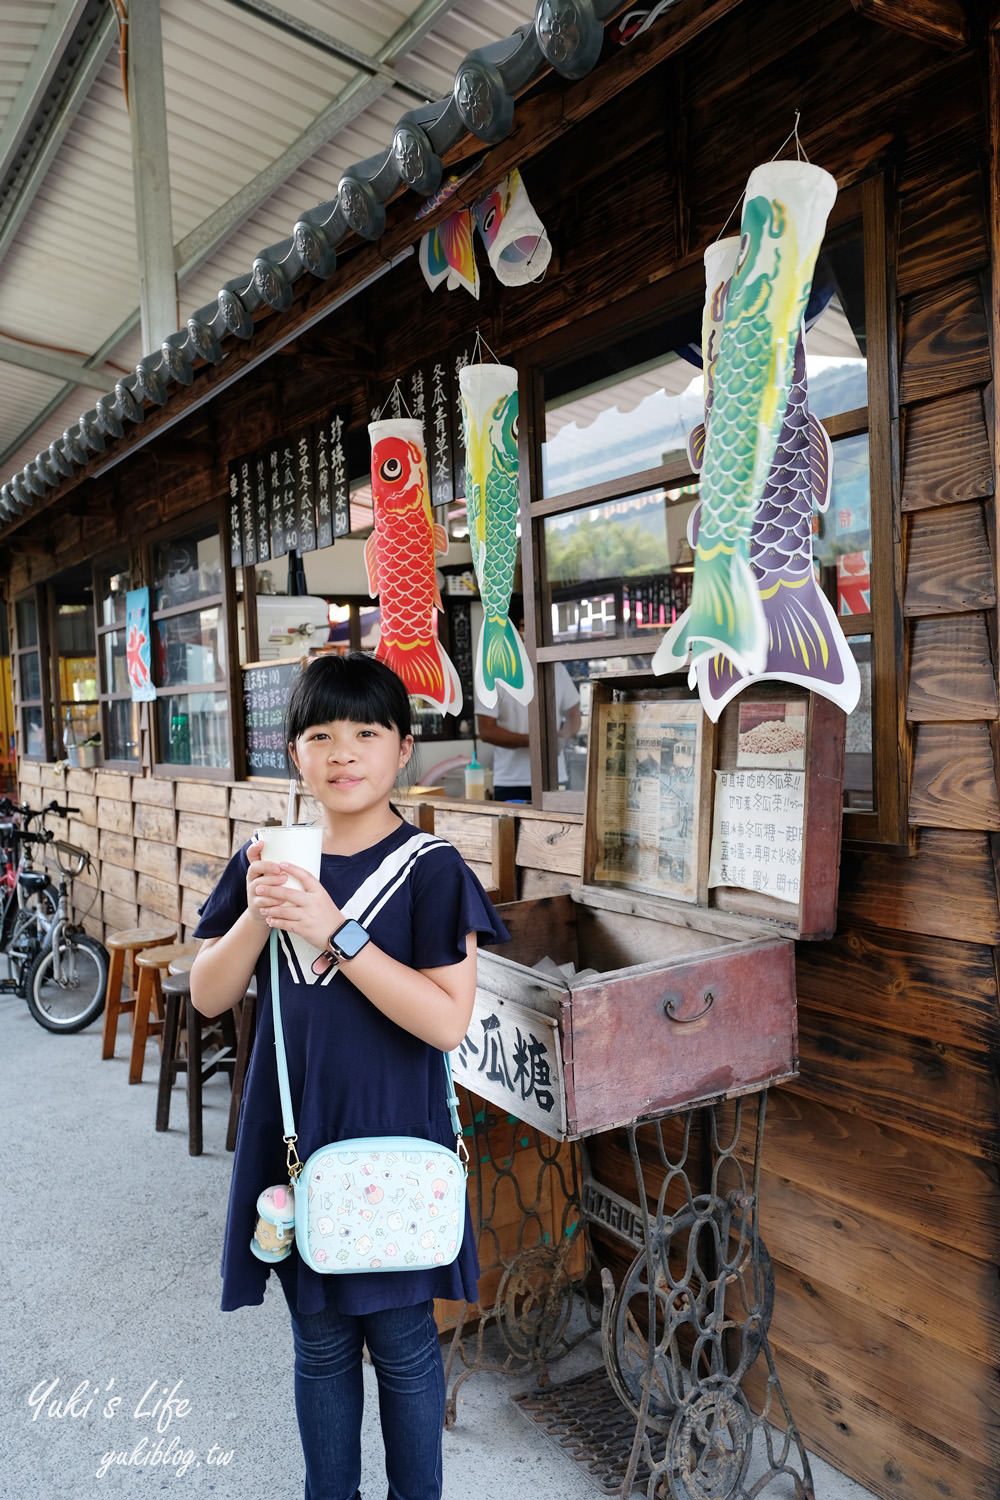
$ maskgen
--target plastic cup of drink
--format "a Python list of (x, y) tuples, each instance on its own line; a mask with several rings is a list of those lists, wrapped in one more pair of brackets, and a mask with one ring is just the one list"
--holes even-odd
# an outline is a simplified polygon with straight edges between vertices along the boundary
[[(306, 870), (318, 880), (320, 873), (323, 831), (320, 825), (291, 825), (266, 827), (255, 830), (255, 838), (263, 844), (261, 858), (268, 862), (294, 864)], [(301, 883), (289, 874), (286, 879), (289, 886), (296, 889), (302, 889)]]

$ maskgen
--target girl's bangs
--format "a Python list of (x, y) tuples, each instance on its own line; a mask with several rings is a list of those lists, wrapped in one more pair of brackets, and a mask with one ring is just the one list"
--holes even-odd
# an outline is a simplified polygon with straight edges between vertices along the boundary
[(365, 724), (378, 724), (398, 731), (402, 739), (410, 733), (409, 699), (403, 684), (392, 671), (371, 657), (358, 653), (314, 658), (298, 677), (287, 705), (285, 735), (287, 741), (293, 741), (312, 726), (341, 720)]

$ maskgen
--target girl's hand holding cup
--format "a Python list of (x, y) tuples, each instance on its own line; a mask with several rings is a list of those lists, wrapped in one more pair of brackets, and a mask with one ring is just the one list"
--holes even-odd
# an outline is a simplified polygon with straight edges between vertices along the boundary
[(275, 929), (293, 932), (322, 952), (330, 935), (342, 921), (341, 913), (318, 879), (322, 850), (322, 827), (296, 825), (259, 829), (255, 843), (248, 848), (248, 904), (256, 919)]

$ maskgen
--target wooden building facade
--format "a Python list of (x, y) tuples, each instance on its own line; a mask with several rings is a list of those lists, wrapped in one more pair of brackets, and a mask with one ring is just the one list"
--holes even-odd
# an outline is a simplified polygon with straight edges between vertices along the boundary
[[(769, 1099), (760, 1222), (778, 1277), (772, 1339), (787, 1397), (808, 1445), (881, 1496), (907, 1500), (995, 1500), (1000, 1494), (1000, 1053), (1000, 794), (993, 352), (1000, 326), (995, 280), (1000, 250), (1000, 10), (953, 0), (684, 0), (629, 46), (613, 50), (580, 86), (549, 79), (519, 104), (514, 133), (489, 152), (474, 181), (483, 188), (518, 164), (555, 249), (542, 283), (511, 290), (485, 276), (480, 299), (425, 288), (412, 257), (349, 302), (344, 296), (415, 239), (412, 197), (393, 204), (382, 242), (345, 252), (335, 279), (298, 292), (291, 311), (262, 318), (253, 336), (108, 451), (0, 538), (15, 667), (33, 646), (19, 629), (19, 606), (30, 601), (43, 643), (52, 579), (90, 559), (124, 565), (131, 583), (154, 583), (156, 538), (215, 531), (225, 538), (228, 464), (341, 405), (361, 430), (398, 375), (476, 331), (522, 374), (522, 526), (529, 646), (540, 666), (541, 706), (534, 738), (536, 805), (517, 811), (518, 896), (565, 890), (581, 869), (581, 800), (555, 784), (555, 738), (546, 714), (555, 666), (585, 652), (551, 638), (550, 518), (691, 478), (677, 458), (558, 496), (546, 495), (541, 456), (550, 391), (592, 389), (673, 349), (700, 318), (703, 248), (720, 235), (752, 167), (781, 150), (799, 109), (801, 145), (841, 188), (829, 236), (863, 281), (868, 403), (830, 417), (833, 438), (868, 437), (871, 609), (850, 627), (866, 642), (871, 674), (871, 780), (847, 801), (837, 937), (798, 948), (801, 1076)], [(21, 731), (20, 790), (33, 803), (70, 792), (69, 836), (99, 859), (88, 926), (98, 934), (157, 913), (190, 928), (224, 861), (254, 823), (285, 810), (275, 784), (245, 777), (233, 571), (223, 564), (220, 588), (228, 641), (231, 760), (209, 776), (171, 765), (148, 708), (136, 765), (55, 771), (51, 737), (31, 756)], [(614, 1136), (594, 1148), (601, 1180), (626, 1184), (631, 1170)], [(623, 636), (599, 648), (606, 671), (654, 648)], [(469, 848), (482, 838), (482, 811), (449, 805), (450, 827), (462, 845), (462, 819), (478, 817)], [(17, 682), (19, 711), (34, 704), (23, 670)], [(45, 670), (36, 703), (46, 712)]]

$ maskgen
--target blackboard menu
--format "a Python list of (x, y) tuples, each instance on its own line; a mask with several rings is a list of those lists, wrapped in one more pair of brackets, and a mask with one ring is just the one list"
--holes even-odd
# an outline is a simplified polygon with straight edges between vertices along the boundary
[(251, 664), (243, 667), (243, 699), (248, 775), (270, 777), (287, 781), (289, 776), (283, 727), (285, 708), (296, 675), (300, 669), (300, 659)]
[(449, 598), (447, 608), (450, 630), (450, 654), (460, 679), (463, 696), (463, 719), (472, 715), (474, 704), (474, 671), (471, 608), (468, 600)]

